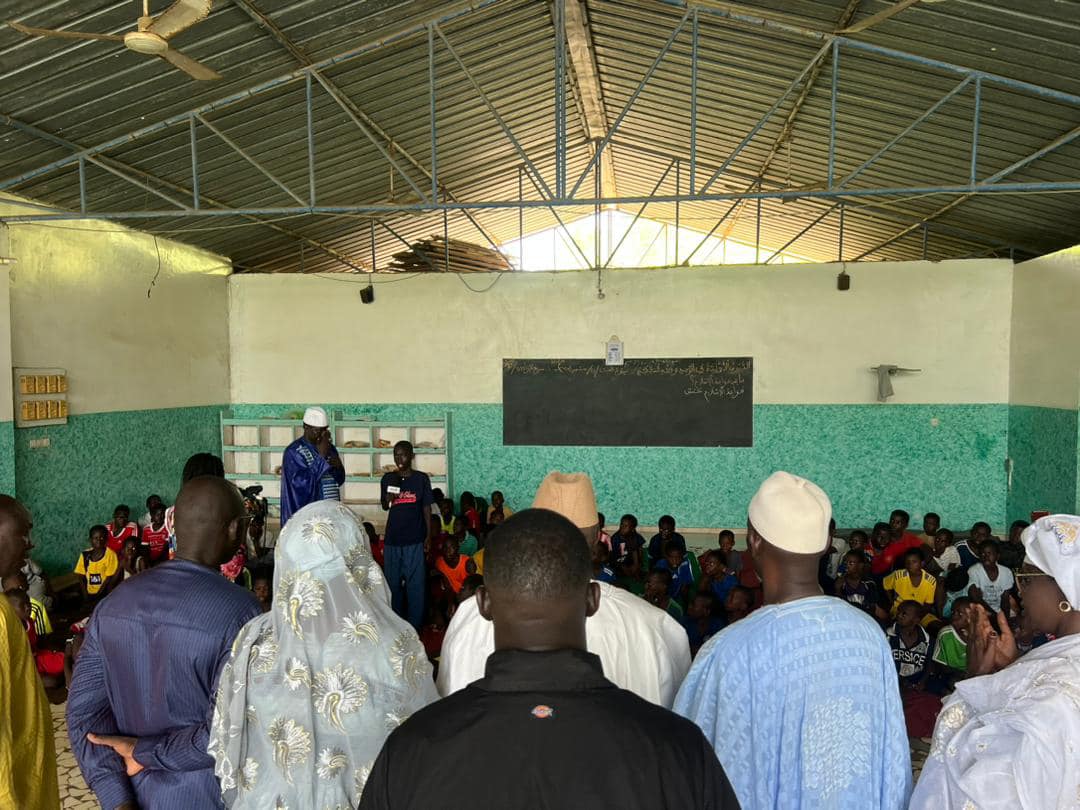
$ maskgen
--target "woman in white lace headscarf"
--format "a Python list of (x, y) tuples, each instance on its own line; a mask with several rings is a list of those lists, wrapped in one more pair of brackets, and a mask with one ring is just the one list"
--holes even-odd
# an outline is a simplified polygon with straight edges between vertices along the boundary
[(1054, 515), (1040, 519), (1022, 533), (1027, 557), (1018, 579), (1026, 629), (1050, 635), (1054, 639), (1020, 657), (1004, 614), (998, 614), (999, 633), (992, 630), (984, 611), (974, 611), (967, 652), (969, 674), (978, 676), (960, 682), (938, 716), (931, 752), (912, 797), (911, 810), (1049, 810), (1080, 806), (1080, 516)]
[(227, 808), (336, 810), (357, 807), (367, 775), (388, 734), (410, 714), (437, 699), (430, 665), (413, 627), (393, 613), (383, 573), (372, 558), (366, 533), (349, 510), (334, 501), (320, 501), (303, 508), (290, 519), (276, 547), (273, 609), (245, 625), (220, 676), (209, 749), (213, 758)]

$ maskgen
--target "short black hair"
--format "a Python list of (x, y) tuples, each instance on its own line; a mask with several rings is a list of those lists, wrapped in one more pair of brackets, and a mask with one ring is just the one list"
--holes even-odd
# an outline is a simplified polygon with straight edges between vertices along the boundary
[(710, 590), (706, 589), (707, 590), (700, 590), (695, 593), (694, 599), (704, 599), (710, 602), (710, 603), (714, 603), (716, 598), (714, 593)]
[(29, 601), (29, 595), (27, 591), (21, 588), (12, 588), (4, 591), (4, 595), (13, 600), (24, 600)]
[(658, 526), (662, 526), (666, 524), (671, 525), (673, 529), (677, 525), (674, 517), (670, 515), (664, 515), (659, 518), (658, 522)]
[(488, 535), (485, 546), (484, 573), (486, 586), (494, 590), (505, 591), (526, 599), (539, 601), (565, 597), (577, 592), (583, 593), (592, 575), (592, 563), (590, 549), (582, 531), (562, 515), (547, 509), (527, 509), (515, 514)]
[(117, 512), (126, 512), (130, 517), (131, 510), (129, 506), (125, 504), (118, 504), (114, 509), (114, 514)]
[(649, 577), (658, 576), (664, 580), (666, 586), (670, 587), (673, 580), (672, 572), (666, 568), (655, 568), (649, 573)]
[(151, 502), (155, 500), (160, 501), (164, 501), (158, 494), (152, 494), (147, 497), (146, 501), (146, 505), (148, 509)]
[(954, 540), (954, 533), (950, 529), (942, 528), (938, 530), (935, 536), (938, 535), (945, 535), (949, 544), (952, 544)]
[(1031, 525), (1029, 522), (1022, 520), (1016, 520), (1011, 524), (1010, 529), (1011, 530), (1018, 528), (1027, 528)]
[(638, 524), (638, 519), (633, 515), (628, 513), (624, 514), (620, 520), (620, 524), (623, 521), (629, 521), (632, 527), (636, 527)]
[(940, 525), (940, 515), (934, 512), (927, 512), (923, 518), (924, 524), (927, 519), (933, 518), (937, 520)]
[(433, 501), (437, 503), (445, 496), (441, 488), (436, 487), (432, 489), (432, 493)]
[(676, 539), (670, 539), (663, 545), (663, 552), (665, 556), (672, 552), (679, 552), (685, 556), (685, 550)]
[(209, 476), (224, 478), (225, 474), (224, 465), (222, 459), (212, 453), (197, 453), (189, 458), (185, 464), (182, 474), (182, 484), (186, 484), (195, 478)]
[(891, 528), (888, 523), (882, 522), (877, 522), (874, 527), (872, 533), (885, 532), (890, 532)]
[(902, 509), (896, 509), (891, 512), (890, 519), (897, 516), (902, 517), (906, 521), (910, 522), (910, 514), (906, 511)]
[(973, 600), (966, 596), (957, 597), (951, 604), (953, 615), (955, 615), (957, 609), (968, 606), (973, 605)]
[(957, 567), (948, 572), (945, 578), (945, 584), (947, 591), (953, 592), (962, 590), (968, 587), (969, 583), (969, 578), (967, 570), (962, 567)]
[(471, 588), (473, 591), (480, 586), (484, 585), (484, 577), (479, 574), (470, 574), (463, 581), (462, 588)]
[(92, 526), (89, 530), (88, 536), (92, 536), (96, 533), (100, 533), (104, 535), (108, 538), (109, 534), (108, 528), (104, 525), (100, 524), (97, 524)]
[(997, 554), (1000, 554), (1000, 546), (997, 540), (990, 538), (979, 545), (979, 549), (980, 553), (983, 549), (990, 548)]
[(404, 449), (413, 454), (414, 450), (412, 443), (407, 440), (401, 440), (396, 442), (393, 449), (395, 450), (400, 449)]
[(990, 524), (984, 521), (976, 521), (972, 526), (971, 532), (974, 532), (978, 528), (985, 528), (988, 532), (992, 531)]
[(897, 612), (907, 607), (913, 607), (918, 612), (920, 616), (924, 613), (924, 606), (922, 603), (912, 600), (903, 600), (897, 607)]
[(501, 497), (504, 497), (503, 493), (499, 490), (495, 490), (491, 493), (491, 497), (493, 500), (496, 495), (497, 495)]
[(910, 556), (917, 556), (920, 562), (925, 562), (924, 556), (921, 548), (910, 548), (905, 552), (904, 557), (905, 562)]
[(869, 538), (866, 532), (860, 529), (854, 529), (849, 535), (849, 540), (857, 536), (861, 536), (865, 541), (869, 541)]
[(719, 532), (718, 536), (718, 540), (722, 540), (726, 536), (730, 536), (734, 540), (735, 537), (734, 532), (728, 529), (724, 529)]
[(750, 606), (753, 607), (754, 599), (754, 593), (752, 589), (746, 586), (740, 585), (735, 585), (728, 593), (739, 593), (745, 596)]
[(861, 562), (865, 562), (865, 556), (864, 552), (856, 549), (851, 549), (845, 553), (844, 558), (845, 560), (849, 558), (855, 558)]

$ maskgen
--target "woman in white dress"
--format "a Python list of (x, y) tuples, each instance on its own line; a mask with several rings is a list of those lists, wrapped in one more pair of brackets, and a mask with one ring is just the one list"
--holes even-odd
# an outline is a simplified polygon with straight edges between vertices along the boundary
[(265, 810), (276, 808), (352, 808), (358, 805), (367, 775), (388, 734), (410, 714), (437, 699), (430, 665), (414, 629), (391, 610), (387, 585), (370, 552), (367, 536), (351, 512), (336, 501), (320, 501), (303, 508), (290, 519), (276, 547), (272, 611), (249, 622), (239, 634), (219, 681), (210, 745), (226, 807)]
[(911, 801), (911, 810), (1048, 810), (1080, 807), (1080, 516), (1054, 515), (1040, 519), (1022, 534), (1027, 557), (1018, 578), (1026, 629), (1049, 635), (1053, 640), (1020, 657), (1003, 613), (998, 615), (1000, 634), (993, 631), (984, 611), (975, 611), (968, 646), (968, 672), (975, 676), (960, 682), (938, 716), (932, 747)]

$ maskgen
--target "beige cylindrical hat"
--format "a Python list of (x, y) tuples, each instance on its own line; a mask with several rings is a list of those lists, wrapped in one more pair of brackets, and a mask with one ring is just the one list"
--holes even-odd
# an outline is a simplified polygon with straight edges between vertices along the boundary
[(551, 471), (539, 485), (532, 507), (547, 509), (561, 514), (582, 530), (596, 525), (598, 521), (598, 513), (593, 485), (589, 476), (584, 473), (567, 473)]
[(829, 527), (832, 516), (831, 502), (825, 492), (811, 481), (779, 470), (765, 480), (751, 501), (749, 508), (749, 520), (753, 527), (769, 544), (789, 552), (799, 554), (822, 554), (829, 545)]

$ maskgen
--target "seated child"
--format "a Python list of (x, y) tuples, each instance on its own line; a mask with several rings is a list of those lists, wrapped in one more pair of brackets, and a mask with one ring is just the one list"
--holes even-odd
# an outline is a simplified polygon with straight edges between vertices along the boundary
[(482, 576), (478, 574), (471, 574), (466, 577), (458, 596), (459, 603), (464, 601), (474, 596), (479, 586), (484, 585), (484, 580)]
[(140, 531), (144, 529), (151, 524), (153, 512), (159, 505), (164, 513), (165, 508), (166, 508), (162, 498), (158, 495), (154, 494), (149, 496), (145, 501), (146, 511), (143, 516), (139, 519), (138, 524)]
[(503, 519), (508, 518), (514, 514), (513, 510), (506, 506), (504, 496), (501, 491), (496, 490), (491, 493), (491, 503), (487, 511), (488, 525), (492, 523), (491, 517), (493, 513), (498, 512), (502, 514)]
[[(726, 529), (719, 532), (718, 538), (720, 551), (722, 552), (726, 561), (726, 567), (730, 569), (737, 577), (742, 568), (743, 564), (742, 554), (734, 548), (735, 544), (735, 536), (733, 532)], [(704, 569), (704, 562), (702, 559), (702, 566)]]
[(598, 536), (598, 543), (607, 546), (610, 551), (612, 544), (611, 536), (604, 531), (604, 527), (606, 524), (606, 516), (602, 513), (598, 513), (598, 525), (599, 529)]
[(960, 567), (960, 557), (959, 553), (953, 544), (954, 540), (953, 532), (943, 527), (936, 532), (932, 546), (934, 551), (933, 557), (927, 563), (927, 569), (936, 576), (945, 576), (954, 568)]
[(597, 543), (593, 548), (592, 555), (593, 579), (601, 582), (610, 583), (614, 583), (616, 579), (615, 571), (609, 563), (610, 557), (610, 549), (602, 543)]
[[(476, 536), (468, 532), (466, 522), (461, 516), (455, 518), (453, 528), (452, 539), (456, 541), (459, 552), (467, 557), (471, 557), (478, 551), (478, 542)], [(444, 543), (444, 549), (447, 544), (448, 543)]]
[(907, 551), (903, 556), (904, 567), (887, 575), (884, 580), (884, 588), (891, 606), (891, 614), (895, 619), (900, 605), (905, 602), (912, 601), (922, 606), (923, 614), (921, 618), (923, 626), (929, 627), (938, 621), (934, 613), (937, 590), (937, 579), (923, 570), (923, 556), (921, 550), (913, 548)]
[(63, 685), (63, 679), (65, 672), (65, 654), (59, 651), (39, 649), (37, 633), (31, 615), (30, 599), (26, 591), (22, 589), (5, 590), (5, 595), (8, 599), (14, 612), (22, 623), (27, 633), (29, 644), (34, 656), (37, 670), (46, 686), (52, 686)]
[(385, 544), (384, 539), (379, 536), (373, 524), (369, 522), (365, 521), (362, 525), (369, 542), (369, 547), (373, 558), (380, 567), (384, 567), (385, 559)]
[(0, 585), (3, 591), (16, 590), (27, 591), (30, 603), (30, 616), (34, 626), (36, 634), (39, 639), (51, 634), (53, 630), (45, 604), (32, 596), (27, 586), (27, 575), (21, 570), (10, 576), (5, 578)]
[(454, 515), (454, 506), (453, 501), (448, 498), (444, 498), (437, 502), (438, 508), (438, 512), (437, 516), (440, 522), (440, 533), (448, 536), (453, 533)]
[(467, 576), (477, 573), (470, 557), (459, 552), (458, 538), (454, 535), (444, 543), (443, 554), (436, 562), (436, 570), (443, 576), (448, 592), (453, 593), (456, 602)]
[(703, 554), (701, 560), (702, 575), (698, 585), (698, 593), (705, 592), (711, 592), (719, 605), (723, 605), (730, 590), (739, 584), (736, 572), (729, 564), (729, 559), (723, 551), (711, 550)]
[(464, 519), (466, 530), (471, 533), (476, 533), (480, 531), (481, 527), (481, 520), (474, 495), (468, 491), (461, 492), (459, 513), (460, 517)]
[(490, 532), (502, 524), (508, 516), (504, 514), (501, 510), (492, 511), (489, 517), (488, 526)]
[(868, 573), (868, 564), (862, 550), (852, 549), (845, 554), (843, 561), (844, 574), (836, 579), (834, 591), (835, 595), (861, 610), (882, 621), (888, 617), (888, 613), (880, 605), (880, 596), (876, 583), (865, 575)]
[(676, 541), (685, 556), (686, 550), (685, 538), (676, 531), (675, 518), (669, 515), (663, 515), (658, 522), (658, 533), (651, 538), (649, 543), (648, 552), (651, 566), (655, 566), (656, 562), (666, 555), (665, 548), (668, 542)]
[(102, 525), (98, 525), (91, 528), (89, 535), (91, 548), (82, 552), (73, 571), (82, 577), (80, 584), (84, 602), (88, 599), (95, 602), (106, 595), (120, 580), (119, 572), (120, 566), (118, 557), (108, 546), (109, 529)]
[(968, 596), (973, 599), (985, 601), (995, 613), (1003, 609), (1003, 597), (1016, 586), (1013, 573), (1010, 569), (998, 564), (999, 548), (997, 541), (991, 539), (984, 542), (979, 548), (980, 562), (968, 568), (969, 584)]
[(657, 607), (667, 611), (674, 618), (681, 621), (683, 610), (675, 600), (671, 598), (670, 594), (673, 578), (670, 570), (658, 568), (650, 572), (646, 580), (644, 592), (644, 598)]
[(697, 593), (688, 606), (687, 614), (682, 618), (682, 624), (687, 633), (692, 657), (696, 656), (697, 652), (705, 642), (724, 627), (724, 620), (715, 614), (714, 607), (717, 600), (711, 591), (702, 590)]
[(131, 537), (138, 539), (139, 531), (137, 524), (130, 521), (130, 509), (127, 505), (121, 504), (116, 507), (113, 514), (113, 521), (107, 525), (108, 536), (107, 545), (109, 549), (118, 555), (122, 553), (124, 542)]
[(252, 588), (253, 593), (259, 601), (263, 613), (269, 613), (272, 609), (272, 575), (265, 573), (261, 573), (253, 577)]
[(973, 605), (968, 597), (959, 597), (953, 603), (950, 624), (940, 631), (934, 645), (932, 659), (932, 690), (939, 694), (944, 694), (953, 690), (956, 681), (966, 677), (967, 663), (968, 612)]
[(897, 607), (895, 623), (886, 631), (898, 675), (908, 734), (912, 738), (926, 739), (932, 735), (936, 718), (941, 706), (940, 699), (924, 691), (929, 677), (930, 637), (922, 623), (922, 604), (911, 600), (901, 602)]
[[(847, 540), (848, 551), (857, 551), (861, 552), (865, 561), (867, 566), (864, 570), (864, 576), (869, 576), (869, 571), (868, 565), (872, 558), (872, 554), (868, 551), (869, 543), (869, 538), (866, 532), (857, 528), (851, 532)], [(841, 556), (837, 569), (837, 577), (843, 577), (846, 571), (846, 552)]]
[(952, 607), (960, 597), (967, 597), (970, 580), (966, 569), (961, 567), (952, 569), (946, 576), (943, 585), (938, 588), (937, 604), (939, 615), (946, 620), (951, 619)]
[(737, 585), (730, 590), (724, 603), (724, 614), (727, 626), (746, 617), (754, 609), (755, 595), (754, 590), (743, 585)]
[(612, 549), (612, 559), (617, 573), (620, 577), (632, 579), (639, 579), (643, 573), (642, 564), (642, 554), (645, 543), (644, 538), (636, 531), (638, 522), (635, 516), (631, 514), (627, 514), (621, 517), (619, 530), (611, 537)]
[(695, 584), (690, 562), (686, 557), (685, 549), (674, 539), (669, 539), (664, 546), (664, 558), (657, 561), (654, 567), (655, 570), (669, 570), (673, 577), (668, 594), (682, 606), (686, 604), (691, 589)]
[(419, 634), (420, 640), (430, 661), (435, 665), (441, 654), (441, 650), (447, 626), (447, 620), (442, 608), (438, 603), (431, 603), (428, 608), (426, 620)]
[(149, 565), (155, 565), (167, 559), (168, 555), (169, 531), (165, 524), (165, 517), (166, 507), (160, 501), (151, 507), (149, 523), (142, 530), (141, 542)]
[(145, 570), (147, 566), (146, 559), (142, 556), (140, 545), (137, 539), (133, 538), (128, 538), (125, 542), (123, 548), (120, 561), (121, 581), (125, 580)]

